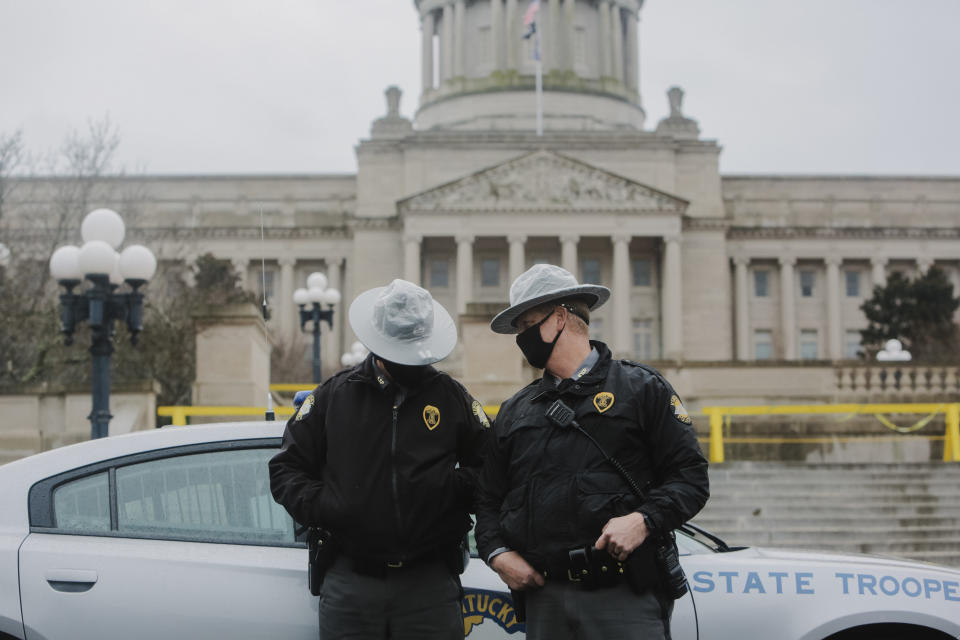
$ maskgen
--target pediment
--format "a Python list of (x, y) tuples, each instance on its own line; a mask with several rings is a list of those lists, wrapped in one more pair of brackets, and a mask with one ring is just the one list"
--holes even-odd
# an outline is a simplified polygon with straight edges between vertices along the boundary
[(584, 211), (597, 210), (601, 211), (648, 212), (683, 214), (689, 203), (685, 200), (577, 160), (548, 151), (537, 151), (415, 195), (400, 201), (397, 208), (401, 214), (476, 211), (534, 211), (557, 212), (575, 210)]

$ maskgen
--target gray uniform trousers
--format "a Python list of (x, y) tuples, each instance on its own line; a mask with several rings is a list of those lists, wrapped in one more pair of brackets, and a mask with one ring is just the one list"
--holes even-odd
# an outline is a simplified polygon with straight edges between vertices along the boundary
[[(549, 581), (541, 588), (527, 591), (526, 634), (528, 640), (669, 640), (668, 628), (663, 619), (664, 613), (658, 600), (650, 590), (638, 596), (624, 583), (613, 587), (588, 591), (574, 583)], [(672, 604), (667, 606), (666, 616), (668, 620), (672, 610)]]
[(350, 559), (340, 556), (328, 571), (323, 581), (319, 603), (319, 640), (454, 640), (464, 639), (464, 625), (460, 601), (461, 591), (459, 580), (440, 561), (407, 568), (392, 570), (383, 578), (370, 577), (353, 572)]

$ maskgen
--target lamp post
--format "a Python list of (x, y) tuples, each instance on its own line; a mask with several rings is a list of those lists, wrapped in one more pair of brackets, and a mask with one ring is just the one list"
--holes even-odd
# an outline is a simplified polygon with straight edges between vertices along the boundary
[[(322, 377), (321, 371), (320, 348), (321, 322), (326, 322), (332, 330), (333, 324), (334, 306), (340, 302), (342, 296), (338, 290), (331, 288), (327, 288), (327, 277), (322, 272), (314, 272), (307, 277), (307, 288), (299, 288), (293, 294), (293, 302), (299, 306), (300, 328), (304, 330), (308, 322), (312, 322), (313, 348), (313, 382), (319, 384)], [(322, 308), (323, 304), (329, 305), (327, 309)]]
[[(91, 439), (106, 437), (109, 431), (110, 357), (113, 352), (114, 321), (124, 321), (131, 334), (131, 343), (135, 345), (142, 326), (143, 294), (138, 290), (155, 274), (157, 263), (152, 251), (141, 245), (130, 245), (119, 254), (116, 250), (124, 240), (125, 228), (122, 218), (115, 211), (97, 208), (84, 218), (81, 228), (84, 246), (61, 246), (52, 255), (49, 263), (51, 275), (66, 291), (60, 295), (60, 318), (66, 346), (72, 345), (74, 331), (79, 323), (87, 321), (92, 333), (91, 353), (93, 362), (91, 428)], [(90, 282), (90, 286), (75, 293), (74, 289), (82, 284), (84, 278)], [(125, 282), (130, 290), (116, 292)]]

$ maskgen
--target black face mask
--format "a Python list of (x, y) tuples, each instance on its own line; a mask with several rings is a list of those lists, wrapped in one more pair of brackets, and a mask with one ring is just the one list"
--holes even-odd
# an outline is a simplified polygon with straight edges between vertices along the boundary
[(384, 368), (392, 380), (401, 386), (406, 388), (417, 387), (424, 379), (430, 375), (430, 365), (405, 365), (399, 364), (385, 360), (381, 360)]
[(555, 313), (551, 311), (548, 315), (516, 336), (516, 343), (529, 363), (535, 368), (544, 369), (559, 338), (563, 331), (562, 327), (552, 342), (544, 342), (540, 334), (540, 327)]

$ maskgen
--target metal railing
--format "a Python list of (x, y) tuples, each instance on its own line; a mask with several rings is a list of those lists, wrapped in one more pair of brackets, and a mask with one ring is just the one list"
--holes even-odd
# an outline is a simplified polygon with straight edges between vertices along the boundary
[[(780, 438), (725, 438), (723, 429), (725, 418), (736, 416), (806, 415), (843, 414), (862, 414), (883, 417), (887, 414), (944, 414), (945, 422), (943, 462), (960, 462), (960, 403), (902, 403), (898, 404), (844, 404), (798, 405), (730, 406), (719, 406), (703, 407), (703, 413), (709, 418), (709, 456), (711, 463), (724, 462), (724, 442), (751, 443), (829, 443), (838, 441), (838, 437)], [(846, 439), (863, 439), (867, 436), (852, 436)]]

